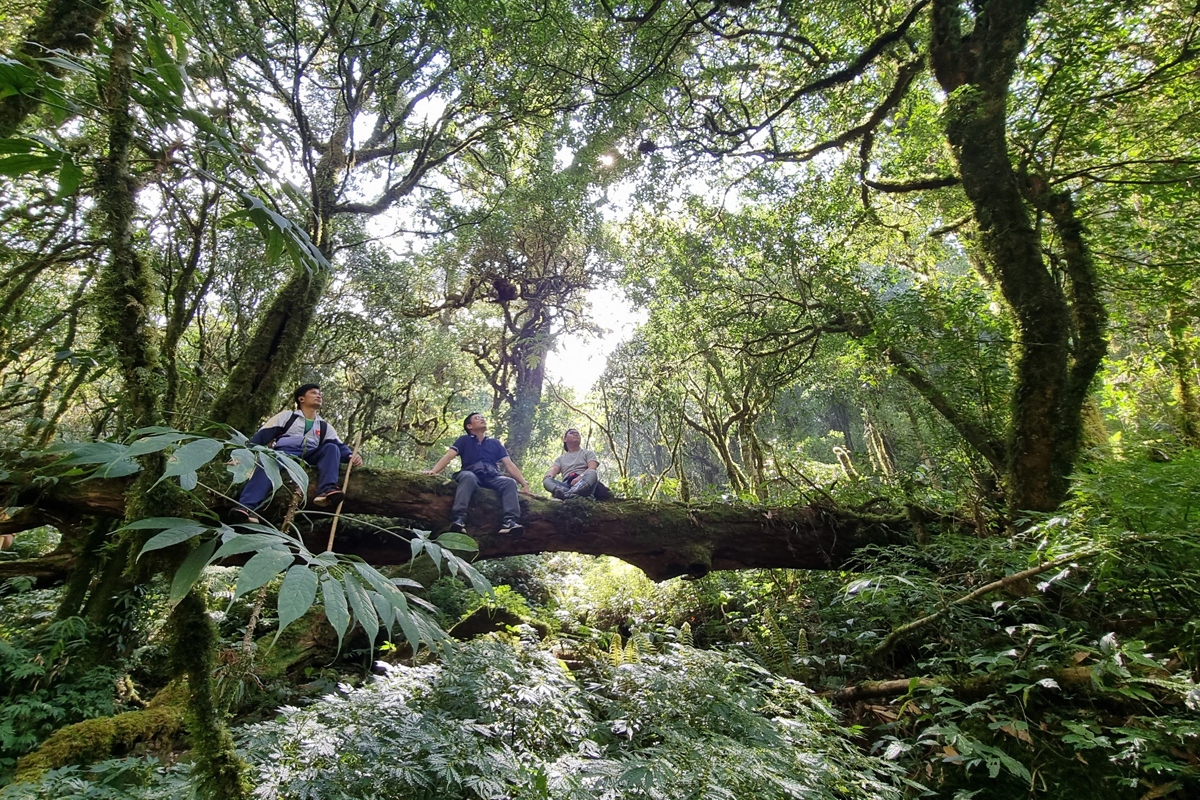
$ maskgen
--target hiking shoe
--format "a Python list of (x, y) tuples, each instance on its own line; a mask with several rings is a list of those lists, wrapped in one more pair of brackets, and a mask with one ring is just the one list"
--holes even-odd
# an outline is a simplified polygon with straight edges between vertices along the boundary
[(344, 500), (344, 494), (340, 488), (334, 487), (321, 493), (312, 500), (314, 504), (320, 506), (333, 506)]
[(449, 532), (462, 533), (466, 533), (466, 523), (462, 520), (455, 520), (450, 523), (448, 530)]
[(561, 500), (565, 500), (569, 495), (569, 491), (557, 486), (552, 490), (552, 494), (555, 499)]
[(518, 536), (524, 533), (525, 529), (523, 525), (519, 521), (513, 520), (509, 520), (504, 523), (498, 531), (498, 534), (503, 535), (509, 535)]
[(256, 524), (261, 521), (256, 515), (247, 509), (242, 507), (234, 507), (227, 512), (227, 521), (232, 524)]

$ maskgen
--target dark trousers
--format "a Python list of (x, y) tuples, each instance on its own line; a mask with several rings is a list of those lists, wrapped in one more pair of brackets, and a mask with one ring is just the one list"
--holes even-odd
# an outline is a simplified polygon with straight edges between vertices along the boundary
[(517, 482), (512, 478), (501, 475), (488, 475), (481, 478), (471, 471), (463, 469), (454, 476), (458, 484), (452, 508), (452, 519), (465, 521), (470, 502), (477, 488), (481, 486), (491, 489), (499, 495), (503, 509), (503, 521), (515, 521), (520, 519), (520, 508)]
[[(299, 448), (277, 448), (278, 451), (299, 458), (308, 464), (316, 467), (318, 472), (318, 491), (321, 492), (329, 488), (337, 486), (342, 451), (334, 441), (326, 441), (317, 448), (302, 455)], [(263, 502), (271, 491), (271, 482), (262, 468), (257, 467), (241, 493), (239, 503), (249, 508), (255, 508)]]

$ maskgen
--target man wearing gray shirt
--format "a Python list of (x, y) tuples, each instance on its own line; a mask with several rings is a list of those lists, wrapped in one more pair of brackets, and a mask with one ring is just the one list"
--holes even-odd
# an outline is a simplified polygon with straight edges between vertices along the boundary
[(590, 497), (595, 493), (598, 482), (598, 460), (594, 450), (581, 448), (581, 435), (577, 429), (571, 428), (564, 433), (563, 439), (564, 453), (557, 458), (544, 478), (543, 485), (555, 498), (562, 500), (577, 497)]

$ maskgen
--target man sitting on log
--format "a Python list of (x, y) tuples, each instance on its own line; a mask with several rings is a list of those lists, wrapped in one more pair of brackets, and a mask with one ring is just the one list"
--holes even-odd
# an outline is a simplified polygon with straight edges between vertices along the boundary
[[(498, 533), (518, 535), (525, 531), (520, 521), (520, 506), (517, 491), (518, 483), (527, 494), (531, 490), (523, 475), (499, 440), (486, 436), (487, 424), (482, 414), (472, 412), (463, 421), (464, 432), (431, 469), (424, 470), (424, 474), (438, 474), (457, 456), (461, 458), (462, 469), (454, 475), (458, 486), (452, 508), (451, 531), (465, 532), (468, 507), (475, 490), (480, 486), (492, 489), (500, 496), (503, 512), (503, 521)], [(497, 464), (502, 464), (511, 477), (501, 474)]]
[[(598, 458), (593, 450), (581, 448), (581, 434), (576, 428), (569, 428), (564, 434), (562, 439), (564, 452), (553, 463), (543, 480), (543, 487), (559, 500), (594, 496), (599, 482), (597, 470), (599, 465)], [(556, 479), (561, 474), (563, 479)]]
[[(339, 463), (348, 462), (360, 467), (363, 460), (338, 438), (336, 431), (318, 413), (324, 401), (318, 384), (308, 383), (298, 387), (292, 394), (296, 409), (282, 411), (270, 419), (249, 439), (250, 443), (269, 446), (276, 450), (301, 459), (308, 464), (316, 466), (318, 473), (318, 493), (312, 502), (319, 506), (334, 506), (343, 499), (343, 494), (338, 485)], [(257, 467), (238, 498), (240, 506), (229, 512), (233, 522), (258, 522), (254, 512), (270, 494), (272, 483), (262, 468)]]

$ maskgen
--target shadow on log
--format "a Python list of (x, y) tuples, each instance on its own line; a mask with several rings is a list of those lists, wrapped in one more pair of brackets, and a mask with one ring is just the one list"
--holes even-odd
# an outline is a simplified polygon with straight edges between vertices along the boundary
[[(614, 556), (642, 569), (650, 578), (659, 581), (683, 575), (699, 577), (711, 571), (761, 568), (842, 569), (862, 546), (909, 543), (911, 528), (906, 518), (859, 515), (818, 505), (773, 508), (739, 505), (689, 505), (622, 500), (599, 502), (585, 499), (562, 502), (521, 496), (526, 532), (520, 536), (499, 536), (500, 509), (496, 495), (487, 489), (477, 492), (468, 521), (468, 532), (479, 544), (480, 560), (553, 551)], [(404, 471), (356, 470), (353, 474), (343, 512), (416, 521), (435, 531), (445, 529), (456, 485), (442, 478)], [(42, 492), (22, 486), (15, 472), (6, 481), (21, 505), (34, 505), (61, 516), (121, 516), (128, 480), (93, 480), (79, 485), (62, 481)], [(405, 538), (346, 520), (339, 529), (334, 549), (340, 553), (357, 555), (375, 566), (407, 563), (411, 551)], [(312, 527), (305, 533), (306, 544), (315, 552), (325, 551), (330, 514), (307, 504)], [(21, 562), (3, 564), (4, 572), (19, 570)]]

